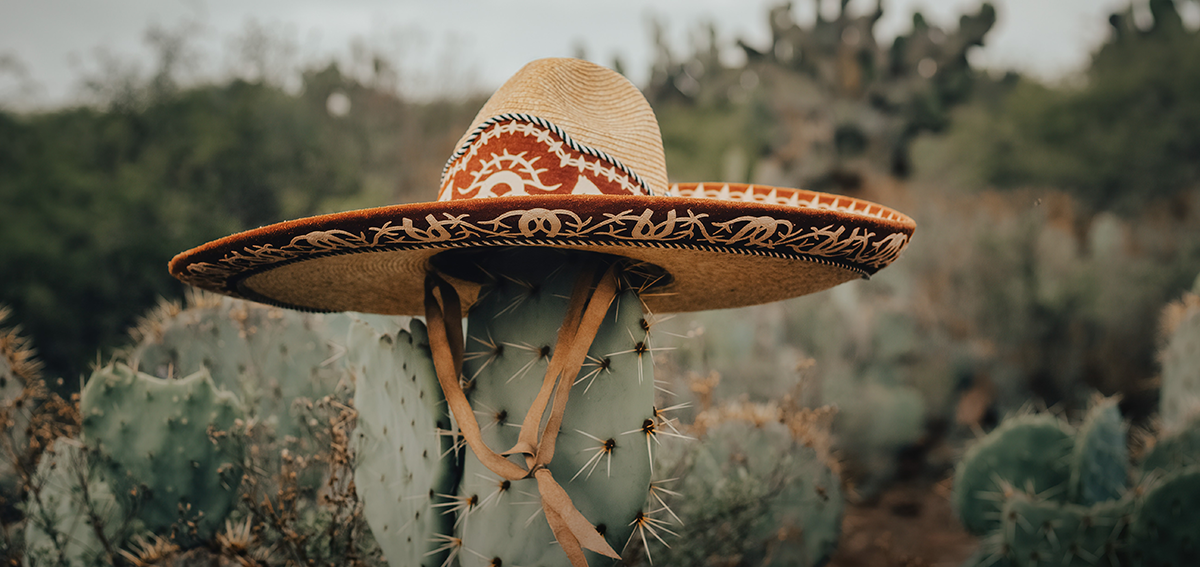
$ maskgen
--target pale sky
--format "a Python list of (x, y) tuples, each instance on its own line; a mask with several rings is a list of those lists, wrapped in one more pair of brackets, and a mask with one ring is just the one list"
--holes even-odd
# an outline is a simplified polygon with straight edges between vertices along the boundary
[[(231, 38), (243, 33), (251, 22), (297, 45), (296, 60), (348, 59), (354, 41), (385, 53), (407, 73), (401, 87), (412, 92), (468, 88), (489, 91), (528, 61), (539, 57), (573, 55), (581, 45), (588, 58), (607, 65), (619, 54), (634, 82), (645, 82), (652, 51), (648, 21), (660, 20), (677, 52), (685, 52), (690, 39), (706, 22), (715, 21), (723, 43), (742, 38), (752, 45), (764, 45), (770, 37), (765, 12), (780, 0), (609, 0), (584, 3), (558, 0), (150, 0), (0, 0), (0, 101), (28, 108), (55, 106), (78, 100), (81, 74), (102, 68), (102, 57), (136, 63), (145, 73), (153, 68), (152, 53), (143, 40), (152, 23), (172, 29), (190, 23), (197, 31), (194, 42), (197, 77), (226, 68), (231, 60)], [(999, 19), (983, 48), (970, 55), (973, 62), (986, 68), (1016, 70), (1054, 80), (1078, 71), (1108, 34), (1107, 14), (1129, 5), (1130, 0), (995, 0)], [(912, 11), (921, 10), (933, 23), (953, 29), (961, 13), (977, 10), (981, 0), (884, 0), (885, 14), (875, 32), (883, 42), (910, 28)], [(794, 14), (798, 21), (812, 21), (815, 0), (795, 0)], [(1185, 20), (1194, 27), (1200, 24), (1200, 2), (1186, 4)], [(873, 0), (852, 0), (851, 11), (863, 11), (874, 4)], [(1149, 19), (1143, 0), (1133, 0), (1141, 18)], [(825, 13), (836, 10), (837, 0), (824, 0)]]

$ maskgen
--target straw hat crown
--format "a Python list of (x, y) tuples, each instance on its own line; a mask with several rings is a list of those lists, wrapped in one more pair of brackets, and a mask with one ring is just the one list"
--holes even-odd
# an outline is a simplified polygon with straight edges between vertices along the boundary
[(507, 114), (521, 114), (539, 117), (559, 127), (580, 144), (606, 152), (637, 173), (645, 180), (653, 194), (666, 194), (668, 184), (665, 159), (659, 127), (652, 108), (636, 87), (620, 74), (600, 66), (576, 59), (550, 58), (529, 63), (497, 90), (476, 116), (471, 126), (455, 147), (464, 147), (473, 132), (488, 119)]

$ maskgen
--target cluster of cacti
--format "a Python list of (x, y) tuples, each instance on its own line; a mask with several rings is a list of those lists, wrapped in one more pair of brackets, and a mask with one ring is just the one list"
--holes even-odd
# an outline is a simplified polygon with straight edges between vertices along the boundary
[(1077, 429), (1050, 415), (1023, 415), (1010, 418), (968, 450), (955, 473), (955, 505), (964, 525), (975, 534), (987, 536), (971, 565), (1049, 565), (1078, 566), (1099, 564), (1182, 565), (1196, 557), (1195, 534), (1200, 525), (1200, 514), (1187, 502), (1195, 502), (1200, 488), (1200, 466), (1169, 462), (1152, 450), (1131, 474), (1126, 425), (1113, 398), (1096, 402)]
[(692, 430), (699, 435), (698, 441), (673, 448), (659, 464), (673, 480), (654, 484), (647, 508), (657, 511), (660, 521), (659, 534), (668, 529), (673, 536), (666, 542), (645, 534), (646, 563), (671, 566), (710, 565), (778, 565), (819, 566), (826, 563), (836, 548), (841, 530), (844, 502), (837, 474), (828, 454), (827, 424), (810, 410), (786, 412), (773, 405), (736, 404), (700, 413)]
[(335, 393), (342, 375), (340, 364), (334, 364), (351, 320), (348, 316), (317, 316), (276, 308), (267, 308), (221, 296), (197, 293), (190, 296), (187, 310), (168, 303), (161, 306), (153, 314), (142, 320), (135, 333), (139, 341), (128, 357), (136, 368), (162, 378), (176, 378), (204, 369), (209, 372), (216, 386), (236, 394), (245, 405), (249, 415), (258, 418), (280, 438), (303, 431), (303, 424), (297, 422), (291, 404), (297, 399), (315, 400)]
[[(951, 357), (961, 356), (961, 345), (949, 345), (919, 326), (914, 315), (878, 304), (848, 286), (829, 291), (832, 299), (802, 298), (785, 304), (748, 308), (733, 316), (726, 312), (712, 312), (676, 317), (663, 325), (670, 332), (693, 335), (675, 342), (665, 358), (669, 364), (693, 371), (716, 372), (727, 379), (718, 383), (715, 395), (723, 400), (745, 395), (752, 400), (776, 400), (795, 392), (810, 406), (832, 405), (838, 408), (832, 435), (849, 477), (860, 494), (869, 497), (891, 480), (897, 467), (897, 456), (905, 449), (923, 441), (929, 419), (945, 418), (953, 412), (957, 382)], [(923, 335), (925, 343), (914, 339)]]
[[(39, 378), (26, 383), (15, 401), (5, 394), (5, 455), (15, 454), (14, 435), (20, 432), (27, 453), (54, 444), (22, 477), (18, 523), (5, 516), (3, 547), (6, 557), (24, 558), (27, 565), (155, 564), (183, 554), (202, 562), (224, 557), (246, 565), (269, 564), (276, 558), (306, 564), (360, 564), (379, 554), (362, 517), (362, 505), (355, 494), (350, 429), (354, 424), (354, 409), (344, 403), (352, 383), (340, 354), (354, 317), (307, 315), (197, 294), (187, 309), (165, 304), (134, 333), (140, 344), (131, 350), (131, 365), (113, 363), (96, 370), (86, 382), (76, 402), (82, 416), (51, 392)], [(8, 427), (11, 405), (24, 409), (24, 427)], [(3, 369), (29, 369), (29, 360), (7, 357)], [(384, 318), (364, 318), (383, 329), (398, 325)], [(136, 371), (138, 362), (160, 374), (161, 378)], [(240, 397), (250, 398), (254, 405), (244, 411)]]
[[(392, 565), (558, 565), (567, 560), (543, 514), (545, 487), (533, 478), (505, 479), (490, 471), (464, 442), (439, 383), (425, 325), (414, 319), (405, 331), (397, 318), (307, 315), (198, 294), (187, 309), (166, 304), (142, 324), (127, 364), (113, 363), (96, 370), (80, 392), (81, 435), (61, 438), (40, 462), (25, 506), (24, 558), (32, 565), (95, 565), (123, 561), (147, 563), (177, 557), (234, 559), (240, 563), (361, 564), (385, 560)], [(576, 508), (612, 549), (636, 555), (678, 530), (696, 538), (716, 520), (738, 519), (737, 531), (719, 538), (743, 556), (818, 565), (828, 558), (838, 538), (842, 503), (837, 477), (828, 461), (773, 418), (767, 422), (711, 425), (703, 443), (688, 453), (689, 476), (678, 494), (696, 495), (712, 488), (721, 496), (715, 509), (696, 508), (690, 498), (680, 499), (671, 486), (650, 483), (662, 436), (680, 436), (678, 421), (656, 406), (650, 325), (638, 294), (638, 271), (621, 264), (614, 299), (607, 305), (562, 410), (554, 458), (545, 466)], [(582, 273), (601, 274), (611, 259), (549, 251), (516, 251), (472, 258), (484, 282), (467, 320), (461, 384), (488, 446), (499, 453), (517, 445), (521, 424), (540, 390)], [(662, 553), (669, 563), (685, 561), (678, 546)], [(545, 439), (545, 418), (532, 424)], [(828, 437), (822, 437), (820, 454), (828, 455)], [(593, 565), (607, 559), (587, 551)], [(765, 497), (768, 508), (752, 512)], [(345, 397), (354, 386), (353, 408)]]

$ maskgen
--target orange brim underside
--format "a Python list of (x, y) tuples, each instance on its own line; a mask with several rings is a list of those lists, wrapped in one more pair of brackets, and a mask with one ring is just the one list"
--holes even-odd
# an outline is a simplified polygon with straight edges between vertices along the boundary
[[(451, 250), (528, 246), (587, 251), (624, 257), (656, 266), (669, 275), (641, 294), (653, 312), (679, 312), (753, 305), (808, 294), (877, 272), (900, 256), (916, 228), (912, 219), (889, 208), (856, 199), (801, 190), (734, 184), (677, 184), (669, 197), (590, 195), (548, 195), (431, 202), (366, 209), (288, 221), (232, 235), (179, 254), (168, 264), (171, 274), (188, 284), (215, 292), (281, 306), (312, 311), (353, 311), (399, 315), (421, 315), (424, 279), (434, 257)], [(468, 305), (475, 293), (476, 282), (456, 281)]]

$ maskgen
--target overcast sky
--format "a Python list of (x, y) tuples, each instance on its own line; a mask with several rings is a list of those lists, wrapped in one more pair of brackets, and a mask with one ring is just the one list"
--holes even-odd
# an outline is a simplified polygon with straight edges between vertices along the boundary
[[(144, 43), (145, 32), (151, 24), (171, 28), (193, 25), (196, 73), (214, 72), (230, 62), (231, 41), (252, 23), (296, 44), (298, 60), (315, 61), (347, 56), (355, 40), (383, 52), (408, 72), (409, 89), (494, 88), (523, 64), (538, 57), (574, 55), (581, 47), (589, 59), (607, 64), (620, 55), (634, 82), (644, 81), (652, 53), (648, 21), (657, 17), (680, 52), (704, 22), (715, 21), (723, 42), (743, 38), (752, 44), (764, 44), (769, 36), (765, 11), (780, 0), (611, 0), (587, 2), (552, 0), (95, 0), (0, 0), (0, 101), (21, 98), (23, 105), (50, 106), (69, 102), (78, 97), (81, 74), (99, 69), (102, 57), (136, 63), (146, 71), (153, 67), (152, 51)], [(1091, 51), (1108, 35), (1107, 14), (1129, 5), (1130, 0), (995, 0), (1000, 20), (987, 39), (987, 46), (971, 55), (973, 63), (995, 69), (1013, 69), (1053, 80), (1081, 69)], [(912, 11), (920, 10), (937, 25), (954, 27), (960, 14), (978, 9), (980, 0), (884, 0), (885, 14), (875, 32), (885, 41), (910, 28)], [(812, 20), (815, 1), (796, 0), (794, 12), (798, 21)], [(1200, 2), (1187, 4), (1186, 18), (1192, 26), (1200, 25)], [(873, 5), (875, 0), (852, 0), (851, 10), (862, 11)], [(837, 0), (824, 0), (826, 12), (836, 11)], [(449, 72), (437, 71), (448, 61)], [(1149, 13), (1139, 6), (1144, 20)]]

